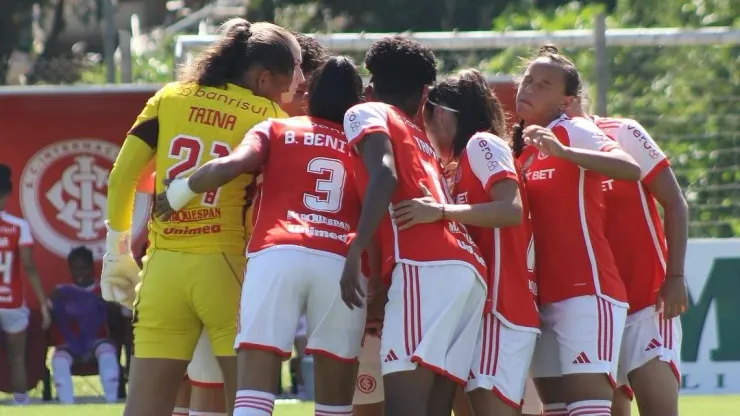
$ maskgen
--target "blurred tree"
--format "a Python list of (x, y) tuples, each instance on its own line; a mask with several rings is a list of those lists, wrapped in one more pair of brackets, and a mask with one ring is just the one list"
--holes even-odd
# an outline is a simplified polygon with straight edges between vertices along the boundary
[(10, 58), (12, 53), (17, 50), (27, 53), (30, 53), (33, 47), (32, 24), (32, 16), (33, 4), (37, 2), (36, 0), (4, 0), (2, 6), (2, 12), (0, 12), (0, 85), (5, 85)]
[[(731, 46), (610, 47), (608, 51), (610, 83), (608, 101), (610, 114), (635, 117), (642, 123), (670, 156), (679, 181), (690, 203), (691, 237), (727, 237), (740, 235), (740, 120), (738, 104), (740, 97), (740, 44)], [(703, 0), (690, 3), (680, 0), (618, 0), (615, 12), (607, 18), (608, 27), (647, 27), (729, 25), (740, 28), (740, 2), (733, 0)], [(494, 30), (521, 29), (559, 29), (590, 28), (602, 7), (573, 2), (553, 10), (537, 10), (531, 3), (513, 5), (494, 21)], [(521, 57), (531, 52), (513, 47), (500, 52), (492, 59), (481, 65), (488, 72), (509, 74), (520, 73)], [(563, 50), (576, 64), (586, 80), (595, 81), (593, 50), (580, 48)]]

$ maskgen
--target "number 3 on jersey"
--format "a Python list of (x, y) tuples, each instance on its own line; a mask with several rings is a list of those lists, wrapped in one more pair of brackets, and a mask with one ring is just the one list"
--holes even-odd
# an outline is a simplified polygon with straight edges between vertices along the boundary
[(316, 211), (331, 213), (336, 213), (341, 209), (343, 191), (346, 175), (346, 170), (340, 160), (321, 157), (316, 157), (307, 164), (307, 171), (314, 174), (323, 176), (316, 181), (315, 194), (311, 193), (304, 193), (304, 205), (309, 209)]
[[(183, 135), (179, 135), (170, 142), (168, 157), (179, 160), (168, 169), (166, 175), (167, 179), (173, 179), (194, 172), (201, 164), (201, 160), (203, 156), (204, 146), (202, 140), (198, 137)], [(214, 141), (209, 152), (211, 156), (217, 158), (227, 156), (231, 151), (229, 145), (225, 143)], [(216, 206), (220, 189), (208, 192), (203, 195), (201, 203), (206, 206)]]

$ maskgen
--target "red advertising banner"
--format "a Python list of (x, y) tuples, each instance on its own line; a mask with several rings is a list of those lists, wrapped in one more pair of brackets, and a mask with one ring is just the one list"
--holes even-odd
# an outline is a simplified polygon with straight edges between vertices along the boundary
[[(87, 87), (45, 87), (0, 89), (0, 162), (11, 166), (14, 189), (6, 207), (7, 211), (28, 221), (35, 241), (34, 258), (40, 276), (48, 293), (57, 284), (71, 281), (66, 262), (66, 256), (72, 248), (82, 245), (92, 250), (96, 259), (101, 260), (105, 250), (105, 225), (108, 176), (126, 133), (149, 97), (156, 91), (157, 86), (91, 86)], [(151, 196), (138, 193), (132, 230), (140, 246), (146, 239), (146, 224), (150, 210)], [(492, 86), (508, 112), (513, 112), (515, 88), (510, 81), (493, 82)], [(26, 297), (29, 307), (36, 308), (37, 302), (26, 284)]]

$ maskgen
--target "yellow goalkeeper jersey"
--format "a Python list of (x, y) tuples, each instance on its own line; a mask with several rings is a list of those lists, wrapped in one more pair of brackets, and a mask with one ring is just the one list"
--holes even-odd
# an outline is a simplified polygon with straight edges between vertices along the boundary
[[(228, 155), (242, 140), (245, 134), (256, 124), (266, 119), (287, 116), (273, 101), (255, 95), (249, 90), (228, 83), (224, 88), (205, 87), (192, 84), (170, 83), (157, 92), (148, 102), (129, 132), (111, 173), (108, 191), (108, 217), (110, 226), (117, 231), (130, 229), (136, 185), (147, 164), (154, 158), (156, 169), (156, 193), (164, 191), (164, 180), (189, 176), (200, 166), (212, 159)], [(198, 253), (213, 253), (220, 252), (243, 254), (246, 239), (251, 232), (251, 222), (247, 217), (248, 191), (254, 186), (252, 175), (242, 175), (233, 181), (214, 191), (196, 197), (168, 221), (152, 218), (149, 223), (149, 248)]]

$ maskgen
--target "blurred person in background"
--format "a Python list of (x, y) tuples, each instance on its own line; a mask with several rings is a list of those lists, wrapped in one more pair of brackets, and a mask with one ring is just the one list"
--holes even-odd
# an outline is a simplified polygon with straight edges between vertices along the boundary
[(137, 289), (139, 269), (130, 252), (130, 229), (134, 197), (139, 177), (156, 157), (156, 191), (164, 191), (163, 183), (188, 175), (206, 161), (228, 155), (252, 126), (268, 118), (285, 116), (277, 103), (291, 100), (297, 86), (302, 80), (300, 47), (294, 36), (284, 29), (269, 23), (250, 23), (243, 19), (232, 19), (223, 25), (220, 38), (180, 73), (180, 80), (165, 86), (150, 99), (127, 136), (110, 176), (108, 202), (108, 233), (101, 285), (105, 298), (133, 306), (135, 348), (129, 380), (129, 392), (125, 415), (158, 416), (172, 413), (180, 383), (205, 327), (222, 373), (226, 395), (225, 413), (230, 414), (236, 385), (236, 361), (233, 347), (240, 290), (244, 270), (245, 212), (244, 188), (252, 181), (251, 175), (243, 175), (225, 186), (195, 199), (193, 193), (181, 195), (184, 210), (171, 218), (154, 217), (150, 223), (148, 255), (144, 258), (141, 283)]
[(10, 166), (0, 163), (0, 330), (4, 331), (13, 395), (13, 405), (24, 405), (30, 403), (27, 391), (28, 385), (26, 369), (26, 332), (29, 322), (30, 311), (25, 305), (23, 282), (21, 278), (21, 265), (38, 300), (42, 318), (42, 326), (45, 331), (49, 327), (51, 320), (50, 312), (40, 279), (37, 273), (32, 254), (33, 240), (29, 224), (23, 219), (12, 215), (5, 211), (6, 204), (13, 190)]
[[(340, 122), (348, 108), (362, 100), (362, 81), (352, 60), (346, 57), (337, 56), (328, 59), (309, 80), (308, 117), (295, 117), (283, 120), (271, 119), (255, 126), (231, 155), (205, 164), (188, 179), (179, 179), (171, 184), (167, 193), (158, 195), (158, 204), (180, 200), (178, 193), (179, 182), (185, 183), (188, 192), (201, 193), (215, 189), (242, 174), (260, 170), (264, 176), (259, 212), (248, 247), (250, 262), (245, 275), (240, 306), (239, 329), (235, 344), (238, 351), (239, 373), (234, 416), (262, 416), (272, 414), (277, 391), (278, 377), (283, 359), (290, 358), (296, 327), (302, 313), (306, 314), (308, 341), (306, 349), (316, 360), (316, 415), (352, 415), (351, 401), (356, 375), (356, 362), (365, 316), (364, 309), (347, 310), (339, 298), (338, 281), (359, 211), (359, 203), (348, 168), (350, 149), (344, 141)], [(156, 216), (170, 215), (171, 211), (157, 210)], [(295, 171), (294, 166), (306, 166), (305, 170)], [(170, 209), (179, 209), (179, 205), (170, 203)], [(313, 187), (318, 194), (304, 192)]]
[[(620, 275), (626, 286), (629, 308), (619, 361), (618, 384), (612, 409), (612, 416), (630, 416), (632, 395), (635, 399), (641, 416), (677, 416), (679, 392), (681, 383), (680, 358), (682, 331), (679, 315), (688, 309), (688, 297), (684, 268), (688, 234), (688, 205), (678, 184), (667, 157), (645, 129), (635, 119), (589, 116), (585, 100), (574, 101), (569, 116), (589, 118), (638, 162), (641, 170), (640, 182), (607, 179), (602, 184), (606, 206), (606, 232)], [(664, 213), (662, 222), (656, 202), (663, 208)]]
[(111, 403), (117, 402), (120, 367), (115, 345), (108, 339), (107, 312), (108, 305), (101, 297), (99, 284), (95, 281), (93, 252), (82, 245), (71, 250), (66, 259), (73, 283), (58, 285), (50, 295), (53, 323), (50, 339), (54, 349), (51, 361), (52, 374), (59, 401), (63, 404), (74, 404), (74, 385), (71, 371), (73, 364), (97, 361), (98, 371), (106, 402)]
[(602, 179), (638, 180), (640, 175), (639, 167), (632, 157), (588, 120), (568, 118), (565, 114), (582, 92), (583, 87), (578, 69), (552, 45), (544, 45), (528, 63), (517, 91), (516, 111), (521, 121), (514, 128), (513, 151), (520, 161), (527, 180), (526, 194), (531, 214), (542, 334), (535, 349), (532, 370), (547, 415), (609, 416), (623, 331), (627, 314), (626, 292), (605, 234), (605, 213)]

